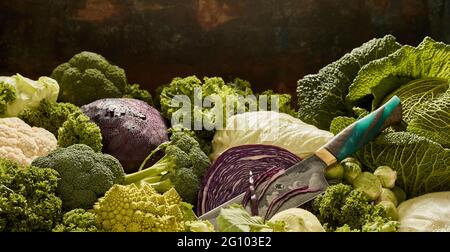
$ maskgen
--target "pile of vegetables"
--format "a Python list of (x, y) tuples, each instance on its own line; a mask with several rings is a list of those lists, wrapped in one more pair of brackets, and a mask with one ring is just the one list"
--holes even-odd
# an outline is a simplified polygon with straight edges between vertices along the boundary
[[(152, 91), (157, 96), (152, 98), (149, 91), (141, 89), (139, 84), (129, 83), (125, 71), (98, 54), (91, 52), (81, 52), (35, 81), (18, 74), (0, 77), (0, 231), (110, 232), (362, 232), (431, 231), (450, 231), (450, 46), (427, 37), (418, 46), (402, 45), (391, 35), (369, 41), (313, 74), (302, 77), (297, 86), (298, 112), (291, 105), (291, 95), (277, 94), (270, 89), (256, 94), (249, 82), (238, 78), (227, 80), (219, 77), (180, 76)], [(200, 220), (199, 216), (244, 193), (248, 202), (256, 186), (311, 155), (347, 126), (381, 106), (394, 95), (400, 98), (403, 110), (403, 124), (388, 128), (353, 155), (326, 169), (325, 176), (329, 184), (324, 193), (302, 206), (281, 211), (268, 218), (251, 214), (241, 203), (224, 206), (215, 220)]]

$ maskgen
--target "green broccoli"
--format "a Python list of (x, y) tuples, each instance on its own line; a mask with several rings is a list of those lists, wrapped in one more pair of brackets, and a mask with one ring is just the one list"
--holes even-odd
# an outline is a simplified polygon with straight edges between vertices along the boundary
[(68, 118), (70, 114), (76, 112), (80, 112), (80, 109), (76, 106), (70, 103), (52, 103), (45, 99), (40, 102), (39, 107), (33, 108), (27, 108), (19, 114), (19, 118), (31, 126), (43, 128), (54, 134), (57, 138), (58, 134), (58, 130)]
[(55, 232), (98, 232), (97, 223), (97, 217), (94, 213), (88, 212), (83, 209), (73, 209), (63, 215), (62, 222), (55, 227), (52, 231)]
[[(164, 192), (173, 187), (179, 192), (184, 201), (191, 203), (195, 203), (201, 180), (207, 169), (211, 164), (207, 156), (201, 149), (197, 141), (188, 135), (182, 132), (176, 132), (171, 135), (170, 141), (162, 144), (145, 159), (138, 172), (126, 175), (125, 178), (125, 184), (135, 184), (141, 187), (144, 183), (152, 186), (160, 192)], [(147, 160), (156, 152), (162, 149), (166, 153), (162, 158), (149, 168), (142, 169)]]
[(151, 94), (146, 90), (142, 89), (141, 89), (139, 84), (134, 84), (130, 85), (127, 85), (125, 89), (125, 93), (123, 97), (124, 98), (131, 98), (141, 100), (152, 106), (153, 106), (153, 102)]
[(67, 119), (58, 130), (58, 147), (66, 147), (70, 146), (74, 144), (83, 144), (87, 145), (97, 152), (101, 152), (103, 147), (102, 142), (102, 136), (100, 128), (94, 123), (89, 121), (91, 120), (80, 111), (78, 111), (69, 115)]
[(46, 168), (52, 168), (59, 172), (61, 178), (57, 189), (57, 193), (61, 198), (63, 202), (63, 210), (69, 210), (79, 208), (87, 209), (92, 207), (98, 197), (101, 197), (113, 184), (122, 183), (125, 175), (123, 168), (117, 159), (109, 155), (95, 152), (92, 148), (83, 144), (76, 144), (65, 148), (58, 148), (45, 157), (39, 157), (33, 160), (32, 165), (37, 167)]
[(58, 100), (64, 102), (69, 102), (79, 106), (84, 105), (99, 99), (106, 98), (115, 98), (122, 97), (125, 91), (127, 85), (127, 81), (125, 71), (121, 68), (115, 65), (110, 64), (104, 57), (96, 53), (84, 51), (73, 56), (69, 61), (58, 66), (52, 72), (51, 77), (59, 82), (60, 90)]
[(360, 191), (351, 187), (352, 186), (341, 184), (337, 184), (328, 187), (324, 194), (319, 196), (313, 201), (312, 208), (321, 223), (326, 223), (329, 230), (344, 231), (356, 230), (369, 231), (389, 231), (391, 227), (395, 231), (397, 226), (397, 222), (388, 217), (384, 208), (380, 205), (376, 205), (368, 200), (368, 198)]
[(32, 167), (22, 167), (12, 161), (4, 159), (0, 159), (0, 232), (20, 232), (43, 231), (51, 231), (60, 219), (62, 214), (61, 209), (62, 204), (61, 199), (55, 195), (58, 183), (59, 175), (55, 170), (47, 168), (43, 169)]
[(263, 92), (258, 96), (264, 95), (267, 96), (267, 110), (272, 110), (272, 101), (271, 96), (276, 96), (278, 99), (278, 112), (285, 113), (290, 115), (294, 117), (296, 117), (297, 113), (291, 106), (291, 95), (289, 94), (278, 94), (276, 93), (272, 90), (267, 90)]
[(195, 131), (185, 128), (181, 125), (174, 125), (174, 126), (168, 129), (169, 134), (173, 134), (176, 132), (182, 132), (186, 134), (195, 139), (195, 141), (199, 144), (202, 151), (206, 154), (207, 154), (211, 153), (212, 149), (212, 142), (205, 139), (212, 139), (213, 135), (208, 135), (214, 132), (206, 131)]
[(6, 113), (7, 109), (7, 105), (15, 101), (16, 97), (16, 92), (14, 87), (6, 82), (0, 81), (0, 115), (2, 115)]

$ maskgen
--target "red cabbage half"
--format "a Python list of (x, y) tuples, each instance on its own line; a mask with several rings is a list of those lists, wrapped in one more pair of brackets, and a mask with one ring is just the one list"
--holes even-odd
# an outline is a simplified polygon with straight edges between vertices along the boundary
[(257, 181), (259, 176), (268, 170), (273, 168), (286, 169), (301, 161), (299, 157), (288, 151), (282, 148), (270, 145), (242, 145), (229, 149), (220, 155), (214, 163), (208, 170), (202, 181), (202, 185), (199, 196), (197, 209), (199, 216), (209, 211), (242, 193), (247, 192), (250, 186), (249, 175), (250, 170)]
[(141, 100), (126, 98), (109, 98), (98, 100), (81, 107), (82, 112), (100, 127), (103, 139), (103, 148), (102, 152), (110, 154), (119, 160), (123, 167), (126, 173), (132, 173), (137, 171), (140, 165), (151, 151), (163, 142), (168, 141), (167, 127), (163, 118), (157, 110)]

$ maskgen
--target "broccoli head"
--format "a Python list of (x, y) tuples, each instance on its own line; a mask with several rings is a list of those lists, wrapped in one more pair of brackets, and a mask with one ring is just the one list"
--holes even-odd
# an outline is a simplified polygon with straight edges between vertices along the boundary
[(97, 222), (96, 215), (83, 209), (73, 209), (63, 215), (62, 222), (55, 227), (52, 231), (55, 232), (94, 232), (98, 231), (97, 226)]
[(93, 208), (93, 212), (97, 217), (97, 223), (104, 231), (123, 232), (176, 232), (185, 231), (186, 228), (185, 223), (189, 221), (193, 221), (193, 215), (192, 206), (182, 201), (176, 190), (172, 188), (163, 194), (159, 194), (150, 185), (145, 185), (140, 188), (133, 184), (129, 185), (115, 185), (107, 191), (104, 197), (100, 198)]
[(58, 147), (66, 147), (70, 146), (74, 144), (84, 144), (90, 147), (97, 152), (101, 152), (103, 147), (101, 130), (95, 123), (91, 122), (89, 118), (80, 111), (78, 111), (69, 115), (67, 119), (58, 130)]
[(92, 207), (98, 197), (101, 197), (113, 184), (122, 183), (125, 175), (123, 168), (117, 159), (109, 155), (95, 152), (92, 148), (83, 144), (76, 144), (65, 148), (59, 148), (49, 154), (48, 156), (36, 158), (32, 163), (33, 166), (44, 168), (52, 168), (59, 172), (61, 178), (57, 189), (57, 193), (61, 198), (63, 202), (63, 210), (69, 210), (79, 208), (87, 209)]
[(319, 196), (313, 201), (312, 208), (319, 220), (326, 225), (328, 230), (345, 231), (359, 230), (362, 231), (396, 231), (398, 223), (387, 216), (385, 209), (380, 205), (376, 205), (367, 198), (360, 190), (354, 189), (349, 185), (337, 184), (328, 187), (324, 194)]
[(0, 231), (17, 232), (46, 231), (51, 231), (60, 219), (62, 214), (61, 209), (62, 203), (60, 198), (56, 196), (59, 174), (55, 170), (47, 168), (43, 169), (32, 167), (22, 167), (12, 161), (4, 159), (0, 159)]
[(72, 103), (78, 106), (84, 105), (99, 99), (106, 98), (115, 98), (122, 97), (125, 91), (127, 85), (127, 81), (125, 71), (121, 68), (115, 65), (110, 64), (104, 57), (96, 53), (84, 51), (73, 56), (69, 61), (58, 66), (54, 69), (51, 75), (53, 79), (57, 80), (60, 86), (59, 101)]
[(7, 83), (0, 81), (0, 115), (2, 115), (6, 113), (7, 109), (7, 105), (15, 101), (16, 97), (16, 93), (15, 88), (11, 85)]
[[(145, 184), (153, 186), (158, 192), (164, 192), (174, 187), (180, 194), (184, 201), (195, 204), (201, 180), (206, 171), (211, 164), (207, 156), (201, 149), (197, 141), (189, 135), (182, 132), (176, 132), (171, 135), (170, 141), (162, 144), (145, 159), (138, 172), (126, 175), (125, 180), (125, 184), (134, 184), (141, 186)], [(150, 167), (143, 169), (143, 166), (150, 157), (161, 149), (164, 150), (164, 156)]]
[(40, 102), (39, 107), (33, 108), (26, 108), (19, 114), (19, 118), (21, 119), (29, 125), (34, 127), (38, 127), (46, 129), (57, 137), (58, 135), (58, 130), (68, 118), (70, 114), (81, 111), (78, 107), (70, 103), (52, 103), (45, 99)]

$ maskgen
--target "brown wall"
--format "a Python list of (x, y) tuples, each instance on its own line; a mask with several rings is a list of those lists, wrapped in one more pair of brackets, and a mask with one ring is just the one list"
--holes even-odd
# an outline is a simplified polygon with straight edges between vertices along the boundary
[(239, 77), (250, 80), (258, 90), (270, 88), (295, 94), (296, 81), (304, 75), (315, 72), (323, 66), (338, 58), (351, 49), (374, 37), (392, 33), (403, 43), (417, 44), (427, 34), (438, 40), (450, 42), (450, 1), (442, 0), (242, 0), (163, 0), (157, 1), (141, 0), (0, 0), (0, 75), (10, 75), (17, 72), (33, 77), (50, 74), (54, 67), (82, 50), (91, 50), (99, 53), (126, 70), (130, 82), (138, 82), (150, 90), (159, 85), (169, 82), (172, 77), (189, 75), (208, 76)]

